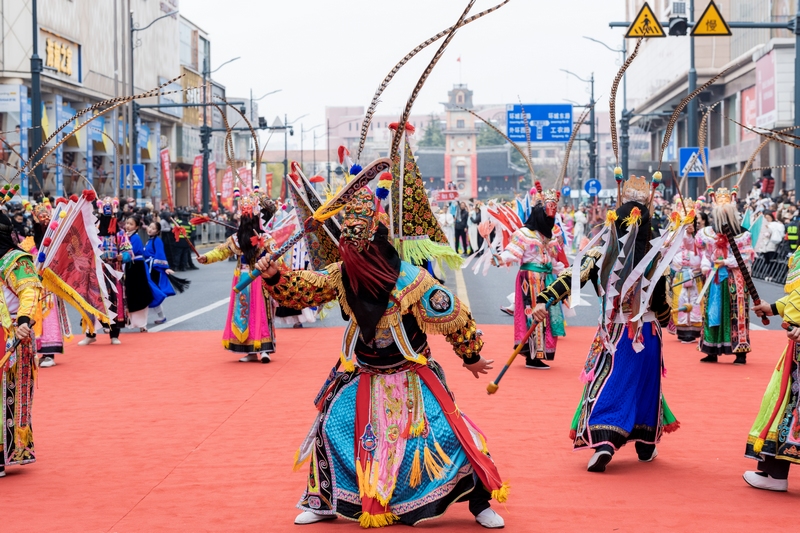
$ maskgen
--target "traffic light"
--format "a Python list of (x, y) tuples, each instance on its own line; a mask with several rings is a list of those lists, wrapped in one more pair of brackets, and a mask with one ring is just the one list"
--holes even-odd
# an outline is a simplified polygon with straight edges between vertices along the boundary
[(669, 20), (669, 24), (668, 35), (673, 36), (683, 36), (687, 35), (688, 23), (687, 18), (683, 17), (671, 17)]
[(258, 128), (261, 129), (267, 129), (267, 122), (265, 118), (260, 116), (259, 118), (258, 116)]

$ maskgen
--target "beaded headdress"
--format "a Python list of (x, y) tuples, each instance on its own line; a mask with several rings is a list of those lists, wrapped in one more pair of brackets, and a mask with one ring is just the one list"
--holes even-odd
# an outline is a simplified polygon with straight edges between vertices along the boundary
[(244, 195), (240, 198), (239, 203), (240, 212), (241, 216), (254, 216), (256, 212), (258, 212), (260, 205), (260, 197), (256, 192)]
[(734, 186), (731, 190), (721, 187), (715, 190), (711, 188), (708, 189), (706, 195), (710, 197), (715, 206), (723, 206), (732, 203), (736, 203), (738, 195), (738, 188)]
[(551, 203), (558, 204), (560, 197), (560, 191), (553, 189), (544, 189), (539, 181), (535, 181), (535, 187), (530, 191), (534, 201), (534, 205)]

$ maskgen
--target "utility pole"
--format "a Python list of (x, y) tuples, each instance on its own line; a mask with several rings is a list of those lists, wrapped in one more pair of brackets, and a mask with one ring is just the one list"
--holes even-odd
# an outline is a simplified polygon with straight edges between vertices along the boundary
[[(136, 101), (131, 101), (129, 108), (129, 118), (128, 122), (129, 132), (130, 157), (127, 175), (125, 177), (126, 189), (129, 185), (132, 197), (136, 197), (133, 187), (134, 185), (131, 175), (133, 174), (133, 165), (137, 162), (138, 146), (138, 135), (137, 126), (135, 118), (135, 111)], [(134, 74), (134, 31), (133, 12), (131, 9), (131, 0), (128, 0), (129, 24), (129, 35), (130, 43), (129, 57), (130, 95), (135, 95)]]
[[(689, 101), (687, 108), (687, 143), (689, 147), (694, 147), (698, 146), (698, 129), (697, 122), (698, 108), (697, 99), (694, 98)], [(688, 95), (697, 89), (697, 74), (695, 66), (695, 37), (690, 35), (690, 67), (688, 73)], [(692, 198), (697, 198), (698, 194), (697, 186), (698, 182), (698, 177), (688, 177), (688, 196)], [(689, 0), (689, 23), (694, 24), (694, 0)]]
[(590, 179), (597, 180), (597, 149), (596, 126), (595, 108), (594, 85), (594, 73), (592, 73), (590, 79), (591, 92), (590, 101), (590, 138), (589, 142), (590, 150), (589, 156), (590, 162)]
[[(32, 145), (35, 151), (42, 143), (42, 128), (41, 130), (42, 116), (41, 85), (41, 73), (43, 70), (43, 63), (38, 54), (38, 25), (37, 0), (32, 0), (31, 4), (32, 14), (32, 54), (30, 58), (31, 72), (31, 83), (32, 87), (31, 94)], [(40, 165), (33, 171), (39, 187), (43, 184), (43, 167)], [(20, 189), (23, 197), (29, 194), (29, 187), (26, 183), (27, 179), (21, 177)], [(20, 124), (20, 132), (26, 125)], [(23, 165), (27, 162), (20, 162)]]
[[(114, 97), (119, 97), (119, 52), (118, 47), (119, 43), (118, 38), (119, 21), (118, 12), (118, 0), (112, 0), (114, 7), (114, 35), (113, 39), (114, 57)], [(114, 193), (119, 190), (119, 165), (118, 150), (114, 149), (113, 176), (112, 184)], [(112, 135), (117, 140), (119, 128), (119, 115), (118, 108), (115, 107), (112, 112)]]
[(327, 128), (326, 142), (327, 146), (327, 181), (329, 187), (331, 183), (331, 176), (330, 153), (330, 120), (326, 118)]
[[(623, 76), (623, 108), (620, 121), (621, 137), (621, 166), (624, 178), (627, 179), (629, 170), (629, 143), (630, 145), (629, 129), (630, 119), (627, 107), (627, 72)], [(627, 59), (627, 45), (626, 40), (623, 36), (622, 53), (623, 65)]]

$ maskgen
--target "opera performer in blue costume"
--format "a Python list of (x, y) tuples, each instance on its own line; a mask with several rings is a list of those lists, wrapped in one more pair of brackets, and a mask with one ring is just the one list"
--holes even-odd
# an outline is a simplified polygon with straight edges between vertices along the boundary
[(379, 527), (397, 523), (412, 525), (442, 515), (453, 502), (466, 501), (478, 524), (488, 528), (503, 528), (503, 519), (489, 506), (492, 499), (503, 503), (509, 493), (488, 453), (485, 436), (457, 406), (445, 381), (442, 368), (433, 358), (426, 338), (432, 334), (444, 335), (464, 364), (476, 377), (491, 368), (491, 363), (480, 356), (482, 341), (468, 308), (425, 270), (403, 261), (387, 238), (388, 228), (379, 221), (375, 196), (368, 187), (341, 191), (331, 202), (346, 202), (342, 234), (339, 243), (342, 261), (331, 264), (323, 271), (294, 271), (263, 257), (256, 266), (263, 272), (265, 290), (283, 306), (299, 309), (337, 300), (348, 320), (343, 339), (340, 360), (316, 400), (318, 412), (312, 428), (296, 455), (295, 469), (309, 461), (308, 485), (298, 505), (303, 512), (294, 521), (300, 525), (341, 517), (359, 522), (362, 527)]
[[(149, 240), (145, 245), (143, 254), (150, 279), (166, 297), (174, 296), (177, 291), (182, 293), (189, 285), (191, 281), (174, 276), (174, 272), (170, 269), (163, 242), (160, 236), (160, 227), (157, 222), (153, 222), (146, 227)], [(150, 308), (157, 313), (158, 318), (155, 320), (155, 324), (163, 324), (167, 320), (161, 304), (154, 305), (151, 303)]]
[(661, 378), (665, 371), (662, 353), (662, 328), (670, 322), (670, 308), (666, 291), (667, 278), (663, 274), (681, 246), (686, 227), (693, 219), (693, 212), (683, 219), (674, 214), (669, 231), (652, 239), (648, 199), (649, 186), (646, 179), (631, 177), (626, 183), (617, 209), (608, 213), (605, 226), (576, 257), (572, 267), (538, 295), (534, 315), (537, 321), (547, 317), (546, 302), (558, 302), (570, 295), (580, 297), (580, 286), (591, 280), (601, 298), (601, 311), (598, 328), (581, 375), (585, 388), (573, 420), (570, 435), (575, 449), (592, 448), (595, 452), (588, 464), (588, 472), (603, 472), (617, 450), (629, 442), (634, 442), (639, 461), (650, 462), (658, 455), (656, 447), (663, 433), (678, 430), (679, 424), (670, 411), (663, 397)]

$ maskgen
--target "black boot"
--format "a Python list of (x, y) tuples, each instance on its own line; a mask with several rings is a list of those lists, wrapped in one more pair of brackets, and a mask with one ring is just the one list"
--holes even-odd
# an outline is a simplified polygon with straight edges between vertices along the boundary
[(701, 359), (700, 362), (705, 363), (717, 363), (718, 359), (717, 355), (707, 355), (707, 356)]
[(736, 354), (736, 357), (734, 362), (732, 363), (735, 365), (745, 365), (746, 363), (746, 354)]
[(651, 444), (635, 441), (635, 447), (639, 461), (642, 462), (649, 462), (653, 460), (657, 455), (656, 444)]
[(546, 364), (545, 364), (543, 360), (535, 357), (531, 357), (529, 353), (526, 356), (526, 367), (533, 369), (540, 369), (544, 370), (551, 368)]

